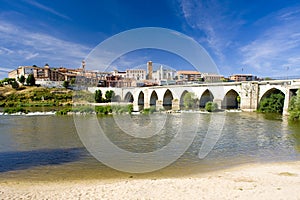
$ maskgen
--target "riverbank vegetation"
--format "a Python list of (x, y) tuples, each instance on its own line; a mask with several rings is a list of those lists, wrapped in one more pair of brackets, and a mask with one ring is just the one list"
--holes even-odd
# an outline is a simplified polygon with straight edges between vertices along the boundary
[(298, 89), (299, 90), (295, 93), (298, 95), (292, 97), (290, 102), (289, 109), (289, 119), (293, 121), (300, 121), (300, 90)]
[(280, 93), (274, 93), (267, 97), (263, 98), (260, 103), (258, 108), (258, 112), (265, 113), (281, 113), (283, 112), (284, 100), (284, 94)]
[(81, 114), (94, 114), (101, 115), (114, 114), (131, 113), (133, 109), (133, 107), (130, 103), (129, 105), (109, 105), (97, 106), (83, 105), (71, 107), (64, 108), (56, 112), (57, 115), (63, 115), (80, 113)]
[(71, 105), (73, 95), (72, 91), (65, 89), (51, 88), (47, 88), (32, 86), (34, 87), (29, 87), (21, 86), (24, 88), (21, 90), (17, 90), (12, 88), (8, 86), (0, 87), (0, 107), (41, 107), (60, 106)]

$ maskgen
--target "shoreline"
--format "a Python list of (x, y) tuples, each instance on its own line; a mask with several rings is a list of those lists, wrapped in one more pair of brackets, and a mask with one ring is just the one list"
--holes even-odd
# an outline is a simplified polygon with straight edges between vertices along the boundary
[(22, 181), (8, 181), (2, 180), (0, 183), (0, 194), (3, 199), (21, 198), (26, 199), (100, 199), (189, 199), (193, 198), (200, 199), (252, 199), (256, 198), (263, 199), (299, 199), (300, 195), (298, 192), (300, 188), (300, 161), (290, 161), (292, 162), (258, 163), (244, 164), (226, 169), (202, 173), (180, 177), (164, 178), (149, 177), (145, 176), (137, 177), (133, 176), (112, 180), (101, 179), (75, 180), (51, 181), (38, 181), (34, 182)]

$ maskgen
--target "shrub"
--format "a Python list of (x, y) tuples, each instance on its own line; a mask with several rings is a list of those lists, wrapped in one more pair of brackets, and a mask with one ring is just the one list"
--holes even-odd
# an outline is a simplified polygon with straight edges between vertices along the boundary
[(97, 103), (101, 103), (102, 101), (102, 91), (100, 90), (96, 90), (95, 93), (95, 102)]
[(271, 94), (270, 97), (267, 97), (261, 100), (258, 110), (259, 112), (268, 113), (281, 113), (283, 112), (284, 100), (284, 95), (282, 93), (278, 93), (276, 94)]
[(217, 103), (215, 103), (210, 101), (206, 103), (205, 106), (205, 110), (209, 112), (213, 112), (217, 110), (218, 108), (218, 107)]
[(289, 120), (293, 120), (296, 121), (300, 120), (300, 91), (298, 88), (297, 95), (293, 97), (292, 98), (290, 102), (289, 109)]

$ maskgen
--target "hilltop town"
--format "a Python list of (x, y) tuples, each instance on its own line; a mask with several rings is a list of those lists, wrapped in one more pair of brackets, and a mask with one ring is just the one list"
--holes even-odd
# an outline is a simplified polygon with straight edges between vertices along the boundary
[(65, 84), (66, 85), (77, 83), (83, 83), (88, 86), (109, 87), (138, 87), (147, 86), (170, 85), (177, 85), (201, 83), (205, 82), (208, 83), (214, 82), (243, 81), (248, 81), (259, 80), (256, 76), (249, 74), (236, 74), (229, 77), (228, 78), (218, 74), (203, 73), (198, 71), (184, 70), (174, 70), (161, 65), (155, 69), (151, 60), (147, 62), (147, 69), (138, 68), (131, 69), (127, 69), (124, 71), (114, 70), (109, 72), (105, 72), (96, 70), (88, 70), (85, 66), (85, 61), (82, 61), (81, 68), (75, 69), (71, 69), (62, 67), (56, 68), (52, 68), (47, 64), (43, 67), (39, 67), (35, 65), (31, 66), (20, 66), (16, 69), (9, 72), (8, 74), (8, 78), (13, 79), (20, 83), (20, 78), (27, 79), (30, 74), (34, 76), (35, 84), (45, 87), (61, 87)]

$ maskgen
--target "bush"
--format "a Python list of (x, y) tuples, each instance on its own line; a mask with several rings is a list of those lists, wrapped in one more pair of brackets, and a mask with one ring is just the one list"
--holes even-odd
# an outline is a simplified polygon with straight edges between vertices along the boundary
[(218, 108), (218, 107), (217, 103), (215, 103), (210, 101), (206, 103), (205, 106), (205, 110), (209, 112), (213, 112), (217, 110)]
[(26, 80), (26, 84), (30, 86), (34, 86), (35, 84), (35, 79), (33, 74), (29, 74)]
[(102, 91), (100, 90), (96, 90), (95, 93), (95, 102), (97, 103), (101, 103), (102, 101)]
[(300, 120), (300, 91), (298, 88), (297, 95), (293, 97), (292, 98), (290, 102), (289, 109), (289, 120), (297, 121)]
[(150, 113), (151, 114), (155, 112), (156, 110), (155, 106), (151, 106), (150, 108), (145, 108), (143, 111), (144, 114), (149, 114)]
[(20, 112), (23, 113), (27, 114), (29, 111), (21, 107), (13, 107), (11, 108), (6, 108), (4, 109), (4, 113), (6, 113), (11, 114)]
[(281, 113), (283, 112), (284, 100), (284, 94), (280, 93), (276, 93), (278, 94), (271, 94), (270, 97), (265, 98), (261, 100), (258, 110), (259, 112), (268, 113)]
[(191, 92), (189, 92), (185, 94), (184, 97), (183, 102), (186, 109), (197, 108), (198, 108), (198, 100), (195, 94)]

